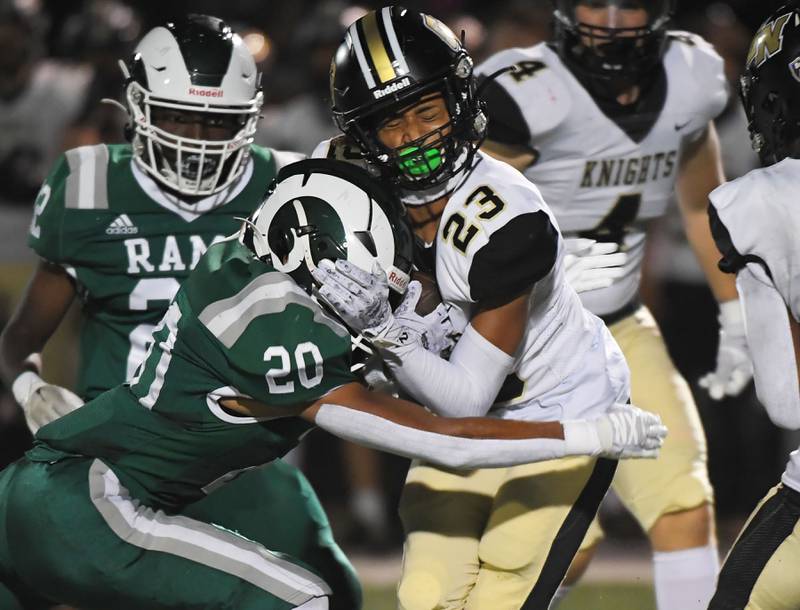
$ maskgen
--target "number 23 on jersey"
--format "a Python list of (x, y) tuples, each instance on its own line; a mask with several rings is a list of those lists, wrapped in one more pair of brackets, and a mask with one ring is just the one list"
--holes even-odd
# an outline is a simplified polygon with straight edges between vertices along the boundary
[(488, 221), (499, 215), (506, 207), (505, 203), (490, 186), (484, 185), (474, 190), (465, 200), (464, 208), (474, 204), (480, 207), (481, 211), (475, 216), (477, 222), (470, 222), (462, 212), (454, 212), (445, 222), (442, 233), (444, 242), (451, 243), (460, 253), (465, 254), (471, 242), (481, 229), (481, 221)]

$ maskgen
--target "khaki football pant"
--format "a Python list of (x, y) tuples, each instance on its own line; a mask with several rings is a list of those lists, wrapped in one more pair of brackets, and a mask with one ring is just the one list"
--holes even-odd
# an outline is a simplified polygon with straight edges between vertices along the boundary
[[(640, 307), (635, 313), (610, 326), (610, 331), (622, 350), (631, 371), (631, 402), (638, 407), (659, 414), (669, 432), (657, 460), (621, 460), (612, 487), (646, 532), (663, 515), (691, 509), (706, 503), (713, 503), (713, 491), (707, 474), (707, 446), (702, 426), (690, 388), (672, 363), (655, 320), (646, 307)], [(597, 544), (604, 534), (595, 520), (581, 546), (582, 550)]]
[(725, 561), (719, 577), (717, 591), (709, 606), (709, 610), (792, 610), (800, 608), (800, 580), (797, 575), (800, 564), (800, 493), (780, 483), (770, 490), (752, 513)]
[(398, 592), (401, 610), (517, 610), (530, 595), (532, 600), (526, 608), (545, 610), (579, 545), (610, 483), (616, 461), (580, 457), (530, 464), (509, 468), (460, 472), (442, 469), (415, 462), (410, 469), (400, 503), (400, 513), (406, 535), (402, 574)]

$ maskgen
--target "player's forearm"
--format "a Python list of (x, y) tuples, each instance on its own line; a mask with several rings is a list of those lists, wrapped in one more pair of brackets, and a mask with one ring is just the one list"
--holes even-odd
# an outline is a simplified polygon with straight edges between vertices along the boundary
[(591, 423), (582, 421), (569, 422), (562, 425), (556, 422), (541, 423), (494, 420), (483, 418), (443, 421), (436, 427), (443, 432), (434, 432), (389, 420), (371, 413), (334, 404), (325, 403), (320, 406), (315, 415), (315, 424), (333, 434), (356, 443), (414, 459), (420, 459), (449, 468), (466, 469), (508, 466), (563, 457), (569, 455), (593, 455), (600, 452), (599, 441)]
[(38, 341), (28, 333), (17, 323), (12, 319), (0, 335), (0, 374), (4, 383), (10, 386), (19, 375), (26, 371), (40, 372), (41, 366), (41, 360), (38, 352), (42, 349), (43, 345), (37, 346)]
[(800, 374), (798, 370), (798, 353), (800, 349), (800, 329), (789, 313), (782, 297), (772, 284), (763, 269), (751, 263), (737, 273), (737, 282), (741, 292), (745, 313), (748, 341), (753, 359), (754, 375), (757, 394), (774, 424), (789, 429), (800, 429)]
[(707, 210), (709, 194), (725, 181), (721, 160), (719, 141), (713, 123), (709, 123), (704, 133), (698, 141), (688, 144), (681, 160), (680, 173), (677, 184), (679, 208), (682, 214), (687, 238), (698, 260), (717, 302), (724, 302), (738, 298), (734, 277), (721, 272), (717, 265), (720, 255), (711, 233)]
[(687, 238), (707, 279), (710, 289), (718, 302), (730, 301), (738, 298), (734, 275), (721, 272), (718, 267), (720, 255), (710, 231), (707, 212), (691, 209), (684, 212), (684, 222)]
[(454, 349), (449, 362), (427, 351), (418, 344), (413, 344), (380, 350), (388, 367), (399, 384), (418, 401), (440, 415), (448, 417), (468, 417), (485, 415), (491, 407), (506, 377), (512, 369), (514, 360), (481, 336), (469, 325)]

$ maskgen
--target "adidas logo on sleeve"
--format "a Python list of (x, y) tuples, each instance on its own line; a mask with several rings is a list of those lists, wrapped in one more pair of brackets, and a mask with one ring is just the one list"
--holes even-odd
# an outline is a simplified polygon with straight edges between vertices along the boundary
[(109, 224), (105, 231), (109, 235), (132, 235), (138, 233), (138, 227), (135, 226), (130, 219), (127, 214), (121, 214)]

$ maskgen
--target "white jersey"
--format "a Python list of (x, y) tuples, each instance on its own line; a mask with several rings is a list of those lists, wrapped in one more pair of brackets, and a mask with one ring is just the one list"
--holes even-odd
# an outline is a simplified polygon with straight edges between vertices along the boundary
[[(742, 177), (717, 188), (710, 195), (712, 206), (712, 227), (725, 264), (733, 271), (749, 262), (756, 262), (762, 265), (795, 319), (800, 320), (800, 216), (800, 206), (797, 201), (797, 193), (800, 188), (800, 160), (788, 158), (770, 167), (754, 170)], [(792, 453), (783, 477), (784, 483), (800, 492), (800, 449)]]
[(536, 188), (511, 166), (478, 152), (476, 167), (451, 195), (441, 217), (435, 244), (435, 276), (443, 301), (451, 306), (451, 316), (457, 328), (464, 328), (480, 308), (509, 300), (534, 284), (529, 304), (529, 317), (524, 336), (515, 358), (514, 373), (507, 378), (491, 413), (496, 416), (516, 419), (539, 420), (571, 419), (590, 416), (606, 410), (614, 402), (627, 400), (629, 392), (628, 369), (620, 350), (601, 320), (583, 308), (577, 295), (565, 280), (563, 268), (563, 242), (555, 219)]
[(600, 316), (616, 312), (637, 297), (643, 256), (646, 221), (662, 216), (674, 190), (681, 153), (686, 143), (701, 136), (710, 121), (724, 109), (728, 96), (722, 61), (710, 45), (697, 35), (670, 31), (663, 61), (664, 72), (632, 111), (610, 118), (552, 48), (544, 43), (532, 47), (511, 49), (497, 53), (476, 69), (485, 76), (505, 66), (518, 65), (519, 72), (502, 74), (487, 90), (490, 139), (531, 148), (539, 157), (523, 174), (536, 185), (555, 214), (565, 235), (581, 234), (605, 241), (619, 241), (629, 252), (628, 272), (610, 287), (580, 294), (585, 306)]
[[(549, 421), (589, 417), (605, 411), (615, 402), (625, 402), (629, 396), (629, 371), (621, 351), (602, 321), (584, 308), (575, 292), (565, 280), (563, 268), (563, 242), (555, 219), (536, 188), (511, 166), (478, 152), (471, 172), (462, 178), (443, 211), (434, 245), (436, 282), (444, 303), (450, 306), (450, 315), (456, 330), (463, 330), (479, 309), (504, 304), (533, 286), (529, 306), (529, 318), (523, 339), (515, 356), (514, 371), (506, 380), (489, 414), (501, 418)], [(319, 144), (312, 156), (354, 160), (355, 154), (347, 155), (347, 142), (342, 137)]]

